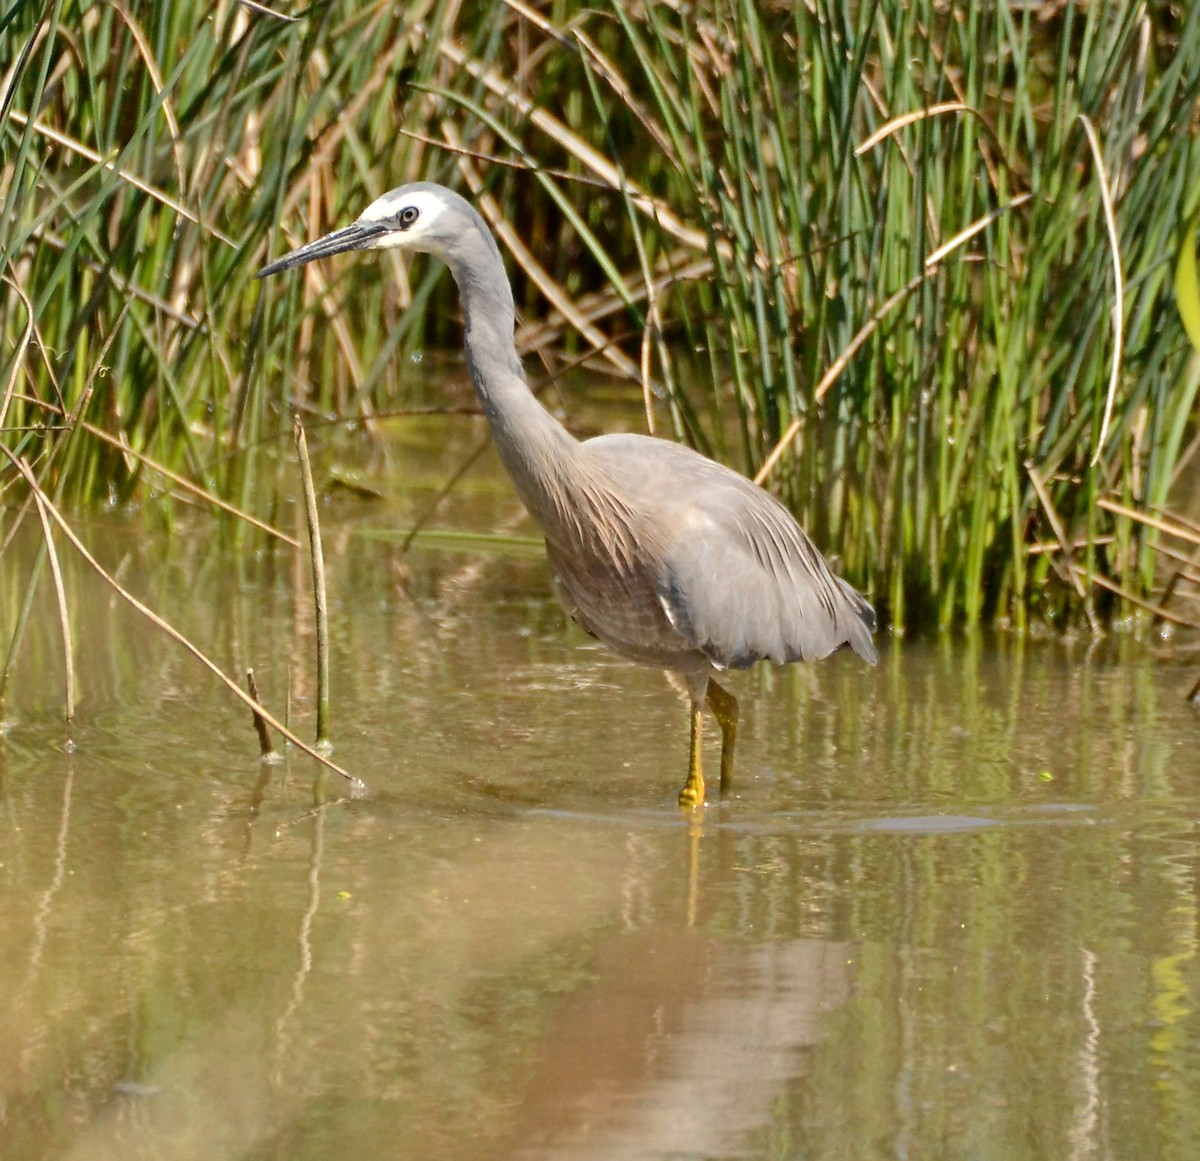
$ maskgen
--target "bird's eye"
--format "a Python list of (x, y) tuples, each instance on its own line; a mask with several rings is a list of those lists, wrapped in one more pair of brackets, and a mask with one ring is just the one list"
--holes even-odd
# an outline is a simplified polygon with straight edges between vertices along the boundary
[(399, 213), (398, 218), (401, 228), (406, 229), (410, 227), (417, 219), (419, 215), (419, 210), (413, 206), (406, 206)]

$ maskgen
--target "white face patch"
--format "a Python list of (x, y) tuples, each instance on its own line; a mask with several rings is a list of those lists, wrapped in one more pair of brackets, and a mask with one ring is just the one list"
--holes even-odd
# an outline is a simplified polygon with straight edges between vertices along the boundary
[[(445, 209), (445, 203), (431, 190), (413, 190), (402, 187), (383, 195), (365, 209), (358, 220), (365, 223), (381, 221), (396, 223), (396, 229), (375, 239), (369, 248), (379, 249), (398, 247), (406, 249), (423, 250), (430, 249), (428, 240), (432, 228)], [(405, 210), (414, 211), (418, 214), (407, 229), (398, 228)]]

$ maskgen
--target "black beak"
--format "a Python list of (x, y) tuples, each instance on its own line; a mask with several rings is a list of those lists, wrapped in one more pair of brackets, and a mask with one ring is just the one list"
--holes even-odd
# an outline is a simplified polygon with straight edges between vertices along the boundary
[(367, 248), (373, 240), (388, 233), (391, 227), (385, 222), (355, 222), (349, 226), (324, 236), (287, 254), (262, 268), (255, 276), (260, 279), (287, 269), (305, 264), (316, 259), (344, 252)]

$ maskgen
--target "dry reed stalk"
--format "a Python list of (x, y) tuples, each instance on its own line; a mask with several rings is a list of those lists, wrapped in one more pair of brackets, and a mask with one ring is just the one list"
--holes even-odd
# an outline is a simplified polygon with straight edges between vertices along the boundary
[(330, 749), (329, 732), (329, 660), (327, 599), (325, 573), (316, 495), (303, 425), (298, 417), (294, 419), (293, 432), (297, 450), (309, 537), (316, 624), (317, 662), (317, 703), (316, 746), (321, 749)]

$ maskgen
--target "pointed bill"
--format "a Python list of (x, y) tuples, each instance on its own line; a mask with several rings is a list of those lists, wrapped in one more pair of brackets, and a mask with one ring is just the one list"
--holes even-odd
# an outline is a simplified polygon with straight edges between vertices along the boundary
[(388, 225), (381, 221), (360, 220), (349, 226), (326, 235), (279, 258), (258, 271), (255, 277), (261, 279), (290, 268), (305, 264), (314, 260), (349, 251), (373, 248), (374, 243), (389, 231)]

